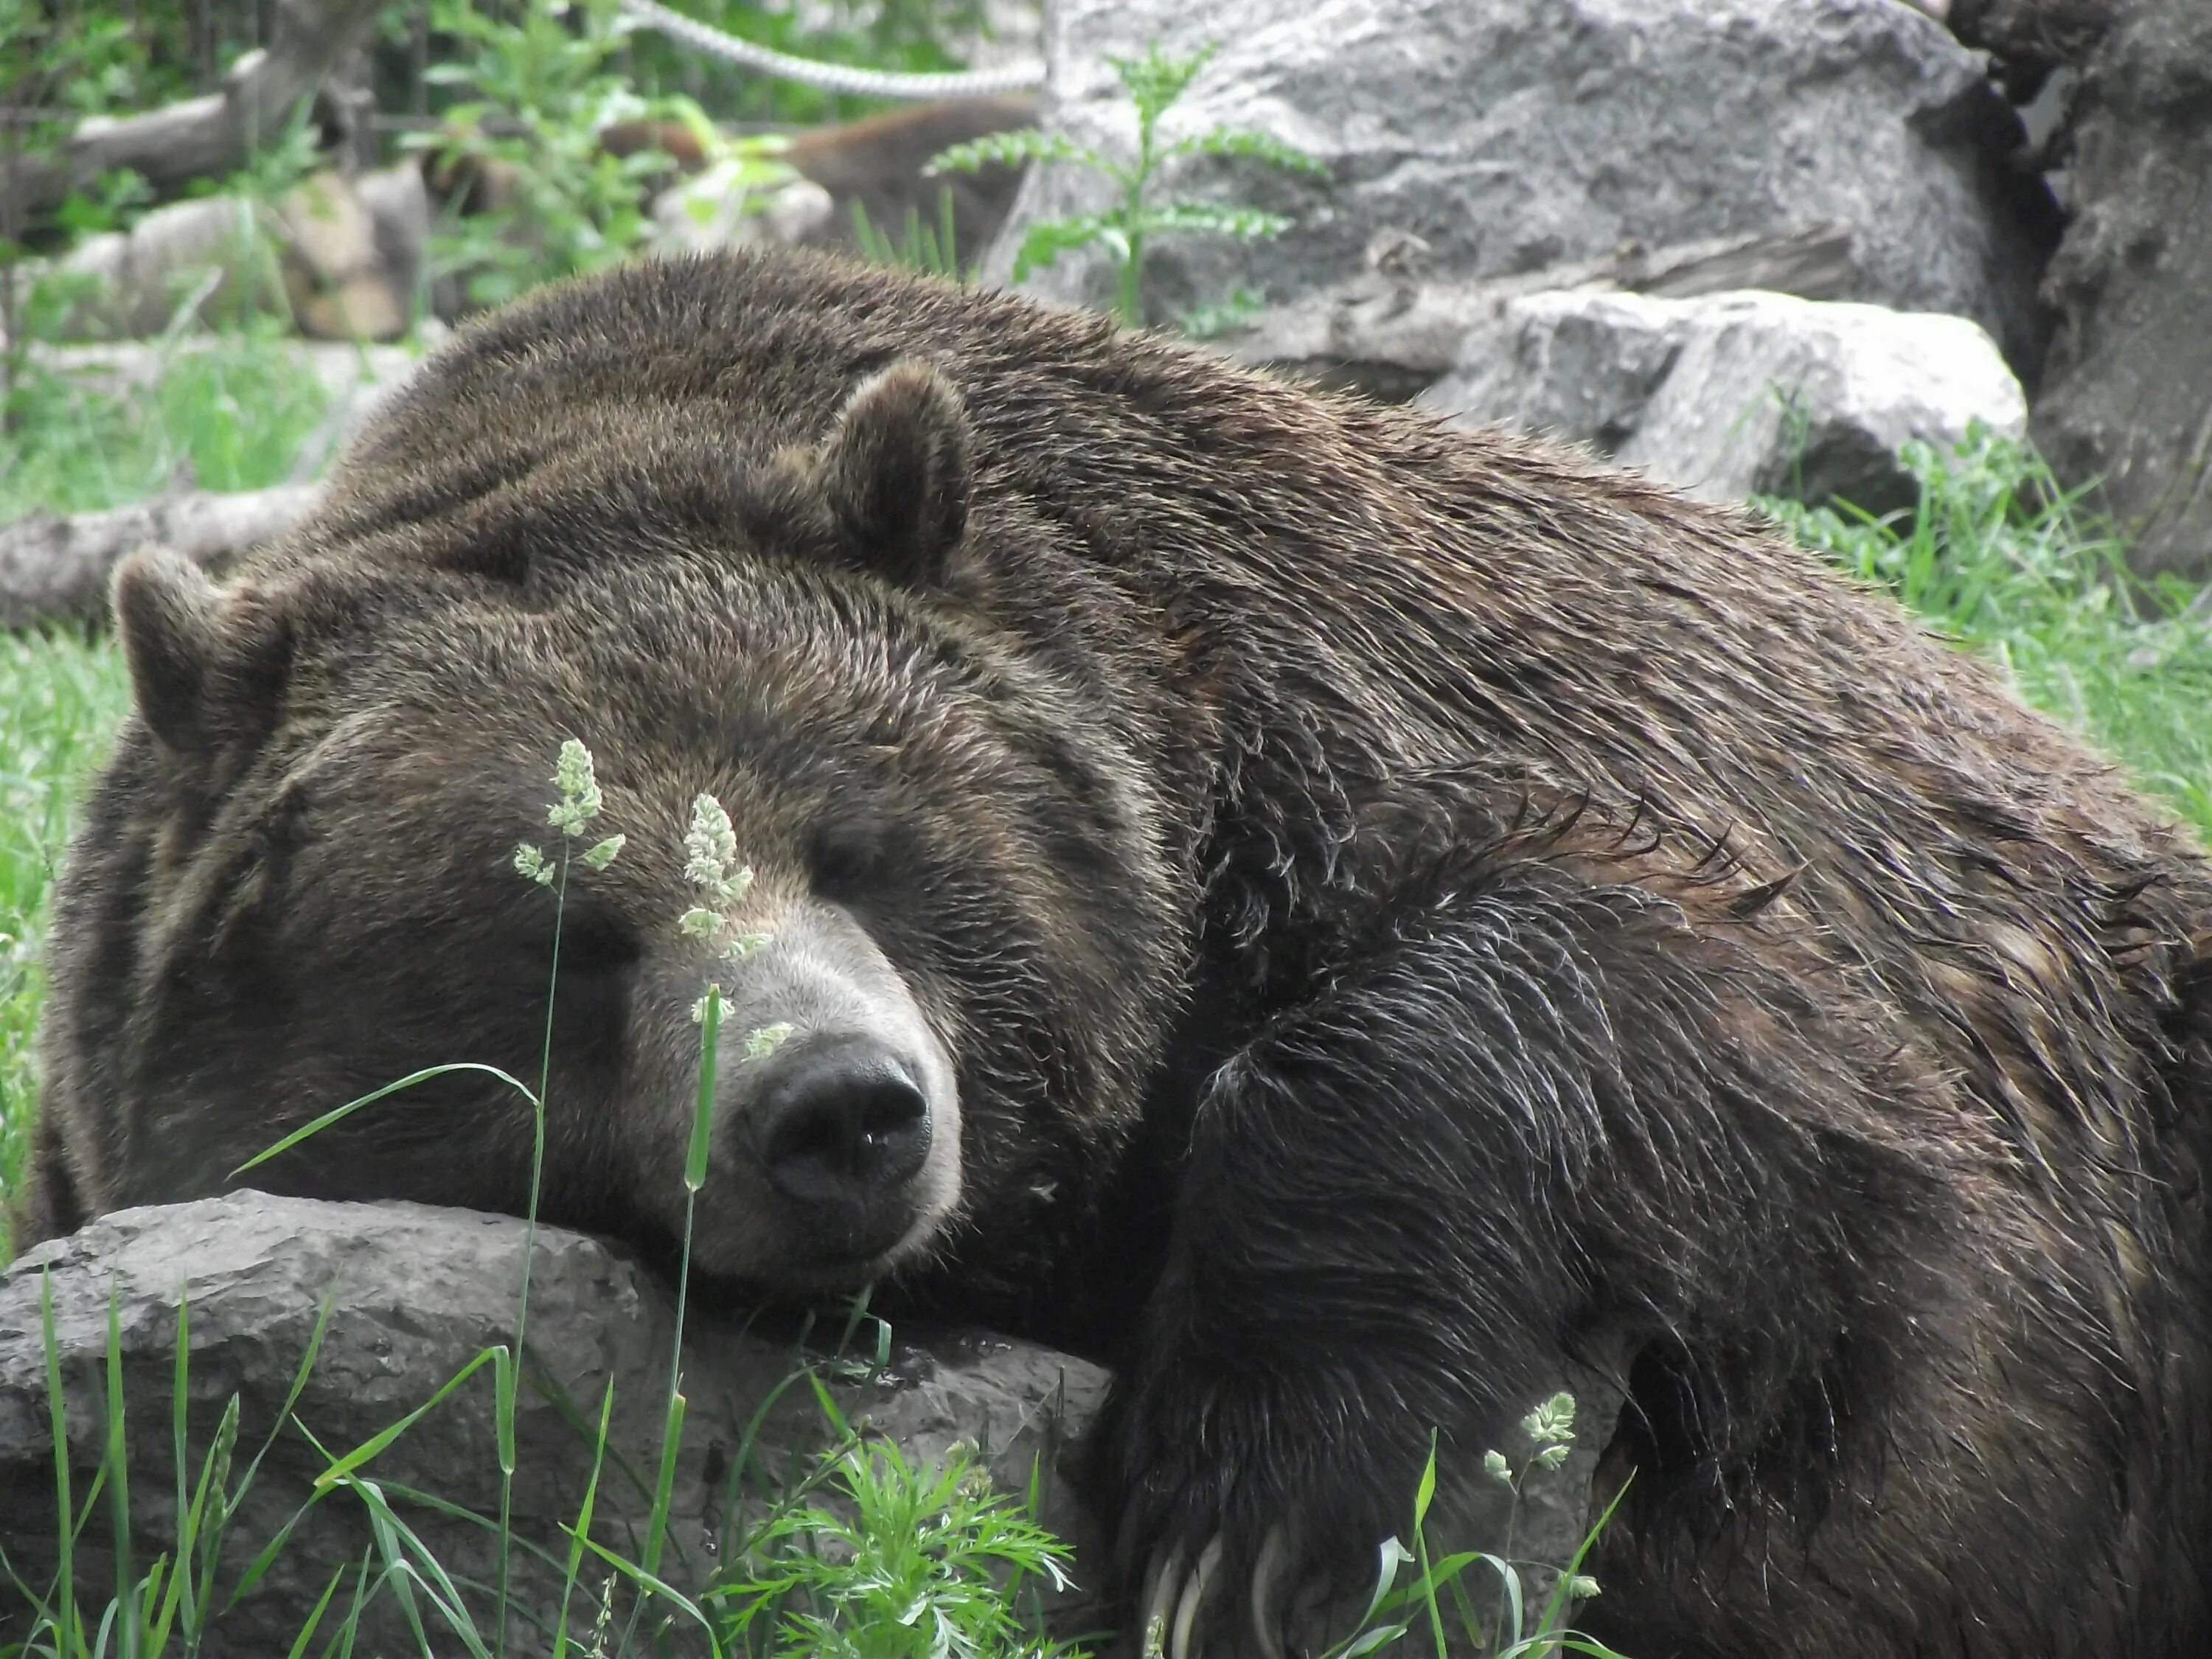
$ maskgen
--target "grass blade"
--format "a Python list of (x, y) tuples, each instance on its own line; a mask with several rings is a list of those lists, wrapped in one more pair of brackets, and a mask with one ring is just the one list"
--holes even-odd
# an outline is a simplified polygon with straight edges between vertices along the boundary
[(583, 1553), (581, 1539), (589, 1535), (594, 1513), (597, 1492), (602, 1469), (611, 1421), (613, 1382), (611, 1377), (605, 1389), (592, 1468), (572, 1535), (562, 1583), (562, 1591), (554, 1649), (554, 1659), (565, 1659), (568, 1645), (568, 1626), (573, 1591), (576, 1583)]
[(657, 1573), (666, 1531), (686, 1403), (682, 1393), (672, 1394), (665, 1419), (663, 1443), (645, 1554), (644, 1570), (648, 1573)]
[(134, 1607), (131, 1538), (128, 1483), (128, 1451), (120, 1336), (118, 1293), (111, 1284), (107, 1313), (106, 1353), (106, 1433), (105, 1458), (108, 1479), (108, 1501), (114, 1536), (114, 1608), (121, 1608), (120, 1645), (124, 1659), (138, 1659), (140, 1628)]
[(709, 985), (702, 1012), (701, 1059), (695, 1113), (685, 1161), (684, 1180), (688, 1191), (696, 1194), (703, 1186), (706, 1178), (716, 1082), (716, 1055), (722, 1006), (719, 987)]
[(420, 1084), (446, 1075), (467, 1073), (483, 1073), (510, 1085), (535, 1107), (539, 1097), (509, 1073), (498, 1067), (475, 1062), (454, 1062), (431, 1066), (412, 1073), (323, 1114), (257, 1153), (228, 1173), (233, 1179), (273, 1158), (362, 1109)]
[(64, 1657), (82, 1645), (76, 1622), (74, 1577), (74, 1542), (69, 1445), (49, 1268), (40, 1267), (40, 1301), (58, 1502), (58, 1569), (55, 1596), (57, 1649)]
[[(654, 1599), (665, 1601), (696, 1622), (706, 1635), (714, 1659), (722, 1659), (725, 1651), (711, 1620), (694, 1601), (659, 1578), (618, 1556), (589, 1538), (580, 1538), (583, 1547)], [(571, 1531), (571, 1537), (581, 1536)]]
[(488, 1362), (496, 1364), (507, 1357), (507, 1351), (502, 1344), (481, 1351), (426, 1401), (325, 1468), (314, 1480), (314, 1491), (325, 1493), (347, 1480), (359, 1468), (387, 1449), (418, 1421), (449, 1397)]
[(289, 1650), (287, 1659), (302, 1659), (313, 1636), (346, 1571), (345, 1565), (342, 1563), (333, 1571), (330, 1580), (312, 1609)]
[(174, 1569), (168, 1575), (166, 1595), (149, 1621), (147, 1647), (154, 1654), (164, 1652), (176, 1614), (183, 1608), (187, 1629), (191, 1624), (193, 1544), (198, 1520), (198, 1506), (191, 1500), (188, 1443), (189, 1363), (189, 1315), (187, 1297), (180, 1291), (172, 1382), (172, 1449), (175, 1481), (176, 1540)]

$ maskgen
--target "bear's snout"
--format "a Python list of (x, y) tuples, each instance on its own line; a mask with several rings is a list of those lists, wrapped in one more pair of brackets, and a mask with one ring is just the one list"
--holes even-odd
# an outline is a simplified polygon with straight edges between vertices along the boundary
[[(803, 900), (761, 908), (763, 942), (735, 963), (723, 958), (710, 969), (725, 989), (710, 1167), (714, 1194), (694, 1243), (709, 1270), (787, 1291), (850, 1287), (925, 1250), (960, 1202), (962, 1112), (953, 1059), (904, 979), (862, 925), (841, 906)], [(690, 992), (696, 960), (675, 985), (667, 1006)]]
[(921, 1067), (877, 1039), (861, 1036), (792, 1047), (769, 1060), (747, 1125), (769, 1182), (787, 1199), (842, 1214), (860, 1255), (874, 1255), (896, 1243), (913, 1222), (915, 1204), (910, 1189), (927, 1163), (933, 1132), (928, 1098), (916, 1078)]

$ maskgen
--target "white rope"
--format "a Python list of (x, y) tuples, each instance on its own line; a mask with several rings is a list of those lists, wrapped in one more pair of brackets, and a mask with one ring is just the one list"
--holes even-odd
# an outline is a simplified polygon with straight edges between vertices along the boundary
[(688, 47), (766, 74), (838, 94), (923, 100), (988, 96), (1038, 89), (1044, 82), (1042, 64), (1017, 64), (1002, 70), (922, 74), (880, 71), (823, 63), (789, 55), (733, 36), (653, 0), (619, 0), (622, 9), (642, 24)]

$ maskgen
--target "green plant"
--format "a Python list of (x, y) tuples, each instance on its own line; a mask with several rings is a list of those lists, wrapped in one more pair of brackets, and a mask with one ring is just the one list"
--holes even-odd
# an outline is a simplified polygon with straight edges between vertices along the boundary
[(253, 489), (283, 482), (328, 408), (331, 395), (312, 366), (298, 355), (271, 319), (223, 336), (160, 343), (153, 350), (158, 367), (150, 381), (139, 385), (92, 360), (73, 368), (39, 355), (27, 358), (9, 402), (17, 416), (14, 430), (0, 436), (0, 524), (35, 510), (76, 512), (103, 509), (158, 494), (184, 477), (210, 490)]
[(834, 1504), (782, 1510), (752, 1534), (705, 1597), (732, 1651), (748, 1655), (824, 1656), (826, 1659), (1080, 1659), (1080, 1648), (1039, 1640), (1017, 1615), (1013, 1591), (1021, 1579), (1033, 1576), (1065, 1589), (1068, 1550), (1015, 1500), (999, 1494), (969, 1449), (958, 1447), (935, 1468), (913, 1463), (889, 1443), (863, 1442), (836, 1449), (823, 1460)]
[(948, 187), (939, 193), (937, 222), (933, 227), (924, 222), (917, 208), (908, 206), (902, 234), (896, 242), (872, 222), (860, 201), (852, 203), (851, 216), (860, 256), (872, 263), (905, 269), (957, 282), (971, 280), (972, 269), (963, 270), (957, 252), (952, 194)]
[[(1513, 1556), (1515, 1530), (1531, 1479), (1561, 1468), (1571, 1450), (1577, 1402), (1563, 1391), (1535, 1407), (1518, 1424), (1525, 1445), (1517, 1464), (1494, 1449), (1485, 1455), (1484, 1473), (1511, 1492), (1503, 1544), (1498, 1552), (1464, 1551), (1434, 1558), (1427, 1528), (1438, 1481), (1434, 1440), (1413, 1504), (1412, 1549), (1393, 1537), (1380, 1550), (1377, 1578), (1369, 1602), (1352, 1633), (1324, 1651), (1323, 1659), (1357, 1659), (1390, 1650), (1425, 1631), (1440, 1659), (1449, 1651), (1489, 1656), (1489, 1659), (1536, 1659), (1565, 1650), (1599, 1659), (1622, 1659), (1613, 1650), (1567, 1624), (1577, 1603), (1599, 1595), (1597, 1583), (1581, 1569), (1625, 1492), (1615, 1495), (1566, 1563), (1524, 1561)], [(1467, 1577), (1480, 1568), (1496, 1581), (1494, 1603), (1486, 1618)]]
[(445, 109), (441, 130), (410, 139), (412, 148), (434, 151), (439, 166), (501, 180), (514, 198), (481, 215), (447, 216), (432, 241), (433, 259), (441, 270), (462, 274), (473, 304), (495, 306), (544, 280), (595, 270), (635, 253), (647, 239), (645, 190), (675, 163), (657, 147), (617, 155), (603, 141), (608, 129), (619, 123), (647, 119), (682, 122), (721, 173), (722, 188), (743, 188), (789, 174), (773, 161), (774, 142), (725, 140), (688, 96), (638, 94), (617, 60), (627, 49), (633, 26), (614, 0), (574, 0), (569, 4), (483, 9), (477, 0), (433, 0), (432, 25), (461, 48), (461, 57), (428, 70), (430, 81), (468, 94)]
[(1135, 107), (1137, 144), (1134, 158), (1121, 162), (1061, 136), (1029, 129), (994, 134), (946, 149), (931, 161), (930, 170), (975, 170), (988, 165), (1071, 162), (1107, 177), (1120, 194), (1115, 204), (1101, 212), (1041, 220), (1030, 226), (1016, 256), (1012, 276), (1017, 282), (1069, 251), (1095, 246), (1105, 252), (1117, 276), (1115, 315), (1127, 326), (1139, 326), (1145, 260), (1150, 239), (1164, 234), (1212, 234), (1248, 240), (1273, 237), (1290, 226), (1287, 217), (1253, 208), (1153, 200), (1159, 169), (1180, 157), (1198, 155), (1237, 157), (1323, 177), (1327, 168), (1313, 157), (1264, 132), (1218, 127), (1162, 145), (1158, 125), (1214, 52), (1212, 46), (1187, 58), (1167, 57), (1154, 42), (1142, 59), (1109, 59)]
[(605, 127), (645, 115), (647, 108), (611, 64), (629, 30), (612, 0), (584, 0), (574, 29), (566, 6), (480, 9), (476, 0), (433, 0), (432, 25), (461, 48), (461, 55), (426, 71), (433, 84), (466, 89), (466, 98), (446, 109), (441, 130), (409, 140), (413, 147), (434, 150), (439, 166), (511, 179), (515, 199), (481, 216), (447, 216), (432, 240), (432, 258), (440, 270), (464, 273), (469, 299), (482, 307), (501, 304), (544, 278), (592, 270), (630, 253), (646, 234), (641, 195), (645, 181), (670, 165), (667, 156), (654, 149), (617, 157), (600, 143)]
[[(128, 92), (133, 83), (131, 32), (119, 16), (94, 20), (64, 16), (40, 0), (0, 0), (0, 160), (1, 185), (24, 156), (56, 143), (76, 118), (102, 108), (107, 97)], [(34, 313), (54, 307), (55, 294), (39, 292), (21, 270), (33, 225), (26, 222), (11, 190), (0, 186), (0, 431), (14, 434), (27, 423), (18, 395), (30, 340), (39, 337)], [(104, 208), (79, 195), (64, 205), (64, 218), (97, 223)]]
[[(6, 1651), (16, 1659), (94, 1659), (110, 1651), (155, 1659), (175, 1644), (187, 1654), (198, 1654), (210, 1624), (253, 1589), (289, 1533), (289, 1528), (255, 1557), (223, 1597), (218, 1580), (227, 1534), (264, 1460), (301, 1396), (319, 1353), (331, 1310), (326, 1304), (311, 1333), (275, 1425), (242, 1466), (239, 1462), (240, 1395), (231, 1395), (195, 1479), (186, 1427), (191, 1355), (189, 1304), (179, 1304), (172, 1376), (170, 1429), (174, 1474), (174, 1548), (155, 1557), (143, 1574), (133, 1572), (131, 1506), (126, 1477), (128, 1433), (118, 1309), (111, 1298), (100, 1416), (104, 1430), (100, 1465), (80, 1502), (75, 1502), (50, 1273), (41, 1270), (40, 1307), (56, 1492), (57, 1574), (44, 1595), (25, 1582), (12, 1563), (0, 1555), (0, 1571), (32, 1615), (30, 1628)], [(76, 1569), (79, 1541), (101, 1507), (106, 1510), (113, 1541), (112, 1587), (97, 1620), (85, 1619), (82, 1592), (89, 1588)], [(308, 1618), (292, 1653), (299, 1659), (328, 1607), (343, 1570), (339, 1568)], [(365, 1585), (357, 1580), (348, 1630), (360, 1615)]]
[[(25, 155), (52, 148), (77, 120), (116, 108), (179, 94), (189, 86), (168, 58), (177, 33), (193, 33), (180, 9), (149, 4), (153, 16), (125, 16), (61, 0), (0, 0), (0, 179)], [(0, 188), (0, 426), (11, 433), (27, 430), (36, 421), (22, 394), (35, 343), (54, 338), (86, 303), (99, 301), (99, 281), (27, 259), (33, 242), (48, 251), (88, 234), (128, 228), (155, 198), (143, 177), (125, 168), (102, 175), (26, 223), (9, 191)], [(303, 103), (283, 125), (257, 143), (245, 167), (228, 178), (197, 179), (188, 194), (234, 196), (252, 205), (240, 213), (234, 245), (210, 260), (221, 271), (181, 276), (171, 292), (182, 313), (221, 290), (230, 322), (249, 321), (264, 310), (284, 313), (282, 283), (261, 210), (320, 162), (311, 113)], [(216, 46), (213, 20), (200, 20), (209, 48)]]
[(1180, 331), (1188, 338), (1200, 341), (1215, 338), (1243, 327), (1260, 312), (1263, 304), (1261, 295), (1248, 288), (1237, 287), (1220, 301), (1195, 306), (1183, 312), (1179, 319)]

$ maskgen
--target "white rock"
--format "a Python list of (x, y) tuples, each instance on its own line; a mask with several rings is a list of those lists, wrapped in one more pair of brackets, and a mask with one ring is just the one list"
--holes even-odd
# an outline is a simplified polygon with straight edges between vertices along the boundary
[(1986, 332), (1964, 318), (1748, 291), (1680, 301), (1598, 290), (1567, 290), (1508, 299), (1463, 339), (1460, 368), (1420, 395), (1419, 404), (1466, 423), (1498, 423), (1582, 442), (1709, 500), (1739, 500), (1753, 493), (1784, 494), (1816, 501), (1836, 496), (1877, 512), (1911, 503), (1915, 486), (1894, 459), (1906, 440), (1955, 442), (1976, 423), (2010, 437), (2023, 434), (2027, 414), (2023, 392)]

